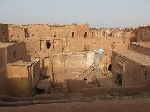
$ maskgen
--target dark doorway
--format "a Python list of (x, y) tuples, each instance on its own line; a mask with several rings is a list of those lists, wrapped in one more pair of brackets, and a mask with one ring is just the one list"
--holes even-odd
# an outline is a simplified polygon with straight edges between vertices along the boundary
[(108, 71), (111, 71), (112, 69), (112, 64), (109, 64), (108, 69)]
[(74, 32), (72, 32), (72, 37), (74, 37)]
[(46, 41), (47, 50), (48, 48), (49, 50), (51, 46), (51, 42), (50, 41)]
[(84, 33), (84, 38), (87, 38), (87, 32)]

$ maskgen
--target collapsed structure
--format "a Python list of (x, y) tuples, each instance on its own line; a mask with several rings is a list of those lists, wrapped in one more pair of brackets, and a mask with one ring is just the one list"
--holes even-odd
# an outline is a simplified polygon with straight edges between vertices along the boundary
[[(117, 80), (117, 75), (120, 74), (121, 82), (121, 86), (131, 86), (142, 85), (148, 87), (150, 79), (150, 26), (141, 27), (137, 28), (126, 28), (122, 29), (116, 28), (102, 28), (98, 29), (94, 28), (90, 28), (88, 24), (81, 25), (77, 24), (67, 25), (60, 25), (38, 24), (20, 25), (4, 24), (0, 24), (0, 91), (0, 95), (21, 96), (30, 96), (42, 91), (49, 93), (54, 89), (61, 89), (65, 90), (66, 88), (70, 91), (75, 91), (79, 92), (85, 86), (85, 82), (89, 84), (93, 82), (98, 86), (104, 85), (100, 82), (96, 82), (98, 78), (112, 77)], [(99, 51), (101, 48), (104, 52), (98, 56), (102, 56), (96, 59), (96, 51)]]

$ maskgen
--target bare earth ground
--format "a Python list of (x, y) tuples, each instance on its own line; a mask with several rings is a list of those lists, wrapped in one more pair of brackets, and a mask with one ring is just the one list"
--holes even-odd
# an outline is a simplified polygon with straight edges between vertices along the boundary
[(0, 107), (0, 112), (150, 112), (150, 98), (137, 98), (139, 99), (122, 100), (107, 100), (103, 101), (85, 102), (81, 102), (65, 103), (61, 103), (43, 104), (31, 105), (27, 106), (13, 107)]

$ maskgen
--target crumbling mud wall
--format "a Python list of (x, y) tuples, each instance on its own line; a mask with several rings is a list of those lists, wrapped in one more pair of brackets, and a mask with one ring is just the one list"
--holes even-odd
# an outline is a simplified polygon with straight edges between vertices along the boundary
[(18, 25), (8, 24), (8, 37), (10, 40), (10, 41), (14, 39), (21, 39), (26, 37), (25, 32), (26, 34), (25, 28), (26, 30), (26, 25)]
[[(7, 86), (9, 89), (8, 93), (12, 96), (20, 96), (18, 97), (23, 96), (30, 96), (30, 89), (31, 91), (30, 86), (30, 82), (28, 80), (28, 75), (29, 75), (28, 71), (27, 66), (23, 65), (25, 66), (18, 66), (19, 64), (18, 65), (14, 63), (15, 64), (9, 64), (7, 67), (7, 72), (8, 86)], [(23, 72), (20, 72), (21, 71)]]
[(70, 53), (64, 54), (53, 55), (53, 59), (52, 62), (53, 66), (52, 69), (53, 67), (54, 78), (56, 82), (63, 82), (68, 79), (75, 79), (75, 77), (79, 75), (81, 73), (87, 68), (92, 65), (93, 61), (93, 59), (94, 58), (87, 56), (91, 54), (90, 52), (88, 53), (84, 52), (82, 53), (74, 54)]
[(6, 75), (6, 63), (7, 65), (6, 58), (6, 49), (4, 48), (0, 48), (0, 83), (1, 81), (0, 88), (0, 93), (3, 95), (7, 95), (8, 93), (8, 91), (6, 87), (7, 87), (7, 79), (5, 73)]
[(28, 28), (29, 37), (54, 37), (64, 38), (69, 37), (86, 37), (88, 32), (89, 32), (89, 30), (88, 25), (80, 25), (76, 24), (68, 25), (58, 25), (54, 24), (56, 25), (42, 24), (30, 24), (26, 27)]
[(40, 65), (39, 61), (29, 62), (25, 62), (19, 61), (17, 62), (8, 64), (7, 66), (7, 70), (6, 74), (8, 82), (7, 82), (9, 90), (9, 92), (8, 90), (9, 95), (13, 96), (17, 96), (22, 97), (31, 96), (34, 89), (37, 84), (37, 83), (39, 80), (40, 74), (39, 76), (40, 72)]
[[(102, 59), (100, 62), (100, 69), (103, 71), (108, 71), (109, 65), (111, 65), (113, 73), (116, 74), (117, 70), (120, 69), (124, 72), (123, 81), (123, 85), (128, 86), (132, 86), (141, 85), (145, 84), (145, 79), (148, 86), (149, 78), (147, 74), (149, 74), (148, 67), (123, 57), (119, 55), (113, 56), (112, 51), (120, 50), (121, 51), (127, 49), (133, 50), (145, 54), (149, 51), (149, 47), (145, 47), (145, 44), (138, 43), (134, 44), (131, 42), (149, 41), (149, 28), (146, 27), (133, 29), (134, 28), (127, 28), (123, 29), (115, 28), (102, 28), (98, 29), (94, 28), (90, 28), (88, 24), (78, 25), (80, 24), (64, 25), (60, 25), (56, 24), (52, 25), (46, 24), (32, 24), (26, 25), (0, 24), (0, 42), (11, 42), (14, 44), (6, 45), (5, 49), (3, 46), (0, 50), (0, 58), (3, 59), (0, 63), (0, 79), (1, 83), (9, 88), (5, 88), (2, 86), (0, 86), (0, 93), (5, 94), (9, 93), (12, 95), (17, 96), (21, 95), (23, 96), (31, 94), (32, 92), (31, 90), (35, 87), (39, 79), (39, 76), (43, 76), (43, 77), (48, 79), (49, 82), (53, 81), (57, 83), (64, 83), (65, 80), (69, 79), (73, 79), (87, 68), (88, 68), (87, 63), (87, 59), (88, 55), (87, 54), (91, 51), (100, 49), (104, 49), (104, 54)], [(37, 57), (40, 61), (32, 61), (32, 59), (36, 59)], [(87, 77), (92, 80), (93, 77)], [(23, 71), (22, 75), (20, 71)], [(91, 76), (95, 74), (93, 72)]]
[(143, 85), (147, 85), (146, 82), (148, 82), (149, 78), (149, 75), (148, 74), (150, 70), (148, 69), (149, 65), (149, 61), (150, 57), (146, 56), (142, 54), (136, 53), (133, 51), (124, 51), (124, 53), (118, 52), (113, 52), (112, 59), (112, 71), (115, 77), (117, 76), (117, 73), (121, 73), (122, 77), (122, 82), (123, 86), (132, 86)]
[(140, 53), (150, 56), (150, 42), (136, 42), (132, 43), (129, 47), (130, 50), (133, 50)]
[(8, 24), (1, 24), (0, 22), (0, 42), (9, 42), (9, 38), (7, 37), (9, 37)]
[(150, 26), (142, 26), (144, 27), (139, 27), (137, 30), (137, 41), (139, 42), (143, 41), (141, 42), (146, 42), (150, 41)]
[(0, 90), (0, 95), (4, 95), (19, 96), (27, 96), (31, 95), (31, 92), (37, 83), (38, 79), (39, 81), (40, 67), (40, 62), (36, 60), (35, 61), (29, 57), (26, 52), (26, 48), (25, 43), (21, 42), (22, 43), (0, 43), (0, 83), (1, 81)]
[(12, 44), (12, 45), (7, 47), (7, 62), (10, 63), (15, 62), (19, 60), (28, 61), (30, 61), (30, 56), (28, 56), (26, 50), (27, 52), (25, 43), (21, 42), (22, 43)]
[[(27, 62), (31, 61), (31, 58), (40, 58), (40, 68), (35, 67), (34, 72), (36, 72), (37, 69), (40, 70), (42, 75), (47, 76), (52, 80), (54, 80), (57, 82), (64, 82), (65, 79), (73, 79), (81, 72), (85, 69), (86, 58), (87, 57), (80, 52), (87, 52), (93, 50), (97, 50), (101, 48), (105, 51), (103, 58), (100, 65), (101, 69), (106, 68), (106, 71), (111, 62), (112, 50), (118, 50), (127, 49), (131, 42), (131, 38), (135, 36), (134, 29), (130, 28), (123, 29), (115, 28), (102, 28), (100, 29), (90, 28), (88, 24), (78, 25), (80, 24), (65, 25), (61, 25), (37, 24), (21, 25), (17, 25), (10, 24), (6, 25), (2, 25), (0, 32), (1, 41), (5, 42), (7, 41), (15, 43), (21, 43), (21, 45), (17, 44), (8, 47), (7, 54), (8, 52), (8, 60), (7, 58), (8, 63), (13, 63), (20, 60)], [(14, 84), (18, 84), (18, 78)], [(74, 53), (71, 55), (65, 55), (69, 53)], [(37, 80), (34, 82), (33, 80), (34, 85), (36, 84)], [(27, 79), (25, 79), (25, 83), (27, 83)], [(25, 90), (17, 90), (20, 91), (27, 91)], [(13, 94), (19, 94), (18, 92)], [(11, 66), (9, 66), (11, 70)], [(10, 74), (9, 70), (8, 71)]]
[[(51, 54), (66, 52), (79, 52), (93, 50), (97, 49), (102, 48), (105, 50), (105, 57), (104, 62), (105, 64), (110, 63), (111, 51), (115, 49), (127, 49), (129, 44), (130, 44), (130, 37), (134, 37), (135, 33), (132, 31), (135, 29), (130, 28), (128, 29), (110, 28), (94, 29), (93, 27), (91, 30), (87, 24), (83, 25), (74, 24), (70, 25), (59, 25), (39, 24), (28, 24), (30, 25), (18, 26), (9, 25), (9, 35), (13, 35), (12, 37), (10, 36), (10, 40), (17, 41), (21, 42), (22, 41), (26, 43), (28, 54), (33, 58), (38, 57), (43, 58), (51, 56)], [(15, 34), (17, 30), (19, 33)]]

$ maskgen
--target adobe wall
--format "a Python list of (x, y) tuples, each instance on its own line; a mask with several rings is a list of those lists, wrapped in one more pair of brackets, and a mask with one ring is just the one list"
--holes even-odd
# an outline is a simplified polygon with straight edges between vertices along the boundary
[(0, 69), (2, 67), (6, 67), (7, 61), (6, 62), (7, 58), (6, 60), (7, 56), (7, 52), (6, 48), (2, 47), (1, 49), (0, 47), (0, 60), (1, 58), (0, 63)]
[[(68, 25), (57, 25), (41, 24), (30, 24), (26, 27), (28, 28), (29, 37), (58, 37), (62, 38), (71, 37), (84, 37), (85, 32), (89, 32), (89, 30), (88, 25), (80, 25), (76, 24)], [(73, 31), (74, 33), (72, 36)]]
[(26, 47), (25, 43), (21, 42), (22, 43), (13, 44), (9, 46), (7, 46), (6, 50), (7, 48), (7, 63), (12, 63), (19, 60), (30, 61), (30, 57), (28, 55), (27, 57)]
[(71, 24), (73, 25), (57, 25), (41, 24), (37, 24), (21, 25), (17, 25), (9, 24), (8, 26), (9, 36), (7, 36), (11, 39), (17, 39), (28, 38), (32, 38), (37, 37), (35, 38), (42, 37), (40, 38), (47, 37), (57, 37), (61, 38), (72, 37), (84, 37), (84, 36), (86, 37), (85, 33), (86, 31), (88, 35), (89, 30), (88, 25), (84, 24), (86, 25)]
[[(122, 49), (127, 49), (129, 44), (130, 44), (130, 38), (134, 36), (133, 29), (126, 29), (110, 28), (94, 29), (90, 29), (88, 25), (86, 24), (80, 25), (76, 24), (68, 25), (59, 25), (39, 24), (31, 24), (27, 25), (8, 25), (8, 36), (10, 41), (15, 42), (24, 42), (26, 46), (26, 49), (22, 48), (17, 49), (16, 55), (17, 55), (15, 60), (13, 54), (16, 48), (15, 46), (10, 48), (9, 52), (9, 62), (17, 61), (18, 59), (22, 59), (22, 58), (25, 53), (21, 53), (27, 50), (27, 55), (28, 55), (32, 58), (40, 58), (41, 60), (40, 65), (44, 68), (43, 71), (43, 75), (47, 73), (52, 75), (51, 69), (52, 65), (50, 60), (48, 58), (52, 57), (53, 54), (64, 53), (69, 52), (73, 52), (73, 53), (86, 51), (98, 49), (103, 48), (105, 52), (104, 56), (101, 62), (102, 68), (111, 64), (111, 60), (112, 50), (117, 49), (121, 50)], [(53, 65), (58, 68), (60, 68), (57, 70), (65, 69), (60, 65)], [(45, 59), (47, 58), (48, 62), (46, 61), (41, 61)], [(77, 71), (76, 68), (72, 68), (72, 70)], [(64, 75), (59, 75), (61, 81), (61, 76), (64, 77), (62, 76)], [(64, 74), (64, 70), (62, 73)]]
[[(128, 43), (123, 43), (123, 40), (120, 38), (108, 38), (110, 39), (106, 38), (91, 38), (87, 39), (70, 39), (69, 42), (69, 51), (73, 51), (71, 52), (77, 51), (81, 51), (81, 52), (86, 50), (87, 47), (86, 47), (88, 44), (88, 50), (93, 50), (97, 49), (96, 50), (101, 48), (104, 49), (105, 53), (103, 60), (104, 63), (110, 63), (111, 61), (111, 53), (113, 49), (127, 49)], [(80, 43), (77, 45), (75, 44)]]
[(129, 32), (133, 31), (135, 29), (131, 28), (123, 28), (125, 29), (117, 28), (100, 28), (98, 29), (94, 28), (90, 28), (90, 34), (91, 32), (90, 37), (94, 38), (92, 37), (102, 38), (100, 37), (105, 37), (120, 38), (125, 37), (126, 33)]
[(31, 86), (32, 84), (32, 89), (35, 89), (35, 87), (37, 84), (40, 78), (40, 61), (38, 60), (34, 62), (31, 66), (30, 73), (28, 75), (30, 83), (32, 80)]
[(8, 83), (7, 81), (8, 85), (9, 91), (8, 93), (12, 96), (29, 96), (30, 94), (30, 89), (31, 91), (30, 86), (30, 84), (28, 76), (29, 75), (27, 66), (22, 66), (8, 65), (7, 67), (7, 71), (6, 75), (8, 79)]
[[(92, 37), (94, 38), (89, 37), (85, 38), (71, 37), (65, 38), (53, 37), (41, 38), (35, 37), (27, 39), (21, 40), (18, 41), (24, 41), (26, 44), (28, 54), (33, 58), (39, 57), (41, 58), (50, 57), (51, 55), (52, 54), (66, 52), (80, 52), (84, 51), (93, 50), (97, 49), (102, 48), (105, 50), (105, 54), (104, 63), (110, 63), (111, 58), (111, 53), (112, 49), (127, 49), (129, 44), (130, 44), (130, 40), (129, 39), (132, 34), (133, 33), (129, 32), (123, 37), (118, 37), (120, 38), (113, 37), (115, 38), (109, 37)], [(51, 45), (50, 48), (47, 48), (46, 44), (48, 43), (46, 42), (50, 42)], [(90, 33), (89, 34), (90, 36)]]
[[(53, 39), (53, 41), (55, 44), (53, 48), (54, 48), (53, 50), (55, 50), (55, 45), (57, 47), (62, 45), (63, 48), (57, 53), (62, 52), (66, 52), (68, 48), (69, 46), (70, 48), (69, 50), (73, 51), (75, 49), (76, 49), (76, 51), (80, 51), (84, 50), (84, 48), (88, 43), (86, 43), (86, 40), (89, 41), (87, 40), (91, 41), (91, 39), (95, 40), (95, 41), (100, 39), (100, 41), (104, 39), (105, 39), (103, 43), (105, 44), (105, 40), (107, 40), (106, 43), (106, 45), (109, 41), (118, 43), (117, 42), (118, 39), (123, 40), (121, 41), (125, 44), (127, 44), (127, 42), (133, 34), (134, 36), (133, 29), (124, 29), (110, 28), (94, 29), (90, 29), (88, 25), (80, 25), (76, 24), (68, 25), (57, 25), (39, 24), (31, 24), (27, 25), (21, 26), (12, 25), (8, 25), (9, 33), (9, 39), (11, 40), (24, 41), (24, 39), (30, 39), (30, 43), (28, 44), (33, 44), (37, 42), (38, 42), (38, 45), (40, 45), (39, 42), (41, 40), (45, 39), (45, 38), (49, 39)], [(36, 50), (34, 49), (39, 50), (40, 48), (40, 46), (34, 46), (34, 47), (29, 46), (29, 51), (30, 49), (34, 51)], [(28, 32), (28, 36), (26, 37), (25, 38), (26, 32)], [(72, 44), (75, 44), (75, 48), (74, 49), (74, 45), (72, 48)], [(77, 42), (70, 42), (68, 41), (75, 41)], [(79, 38), (82, 40), (77, 41)], [(27, 31), (24, 31), (24, 29), (27, 29)], [(101, 44), (99, 41), (97, 44)], [(80, 44), (82, 45), (80, 46), (76, 46)], [(96, 43), (92, 42), (94, 43), (96, 47)], [(93, 44), (91, 43), (89, 43), (89, 45)], [(113, 39), (114, 37), (114, 41)], [(14, 36), (11, 36), (12, 35)], [(80, 43), (77, 43), (78, 42)]]
[(143, 27), (139, 27), (137, 33), (137, 41), (139, 42), (143, 41), (141, 42), (145, 42), (150, 41), (150, 26), (145, 26)]
[(0, 95), (8, 95), (9, 90), (8, 86), (8, 82), (7, 84), (8, 80), (6, 76), (6, 67), (0, 67), (0, 84), (1, 82), (0, 87)]
[[(146, 47), (139, 45), (135, 44), (131, 44), (129, 47), (130, 50), (133, 50), (137, 52), (142, 53), (146, 55), (150, 56), (150, 47)], [(146, 42), (145, 43), (145, 44), (150, 44), (150, 43)], [(149, 46), (150, 46), (150, 45), (149, 45)]]
[(40, 69), (40, 61), (36, 59), (31, 61), (32, 60), (27, 60), (31, 58), (27, 56), (26, 48), (26, 44), (22, 42), (20, 43), (0, 43), (0, 60), (1, 58), (0, 65), (0, 83), (1, 81), (0, 90), (0, 95), (20, 96), (27, 96), (31, 95), (31, 89), (33, 89), (37, 83), (39, 79)]
[(140, 64), (133, 61), (118, 54), (114, 52), (113, 51), (112, 60), (112, 69), (113, 75), (114, 73), (116, 77), (116, 73), (119, 71), (121, 71), (123, 76), (122, 75), (123, 82), (123, 86), (130, 86), (143, 85), (147, 84), (144, 82), (146, 82), (145, 71), (146, 71), (150, 72), (149, 71), (147, 68), (147, 67), (140, 65)]
[(9, 34), (8, 28), (8, 24), (1, 24), (0, 22), (0, 42), (9, 42), (8, 36), (9, 38), (8, 34)]
[(9, 90), (8, 90), (7, 86), (8, 88), (8, 83), (6, 82), (8, 82), (6, 74), (7, 60), (7, 51), (5, 47), (1, 47), (0, 50), (0, 83), (1, 81), (0, 88), (0, 95), (8, 95)]
[(73, 79), (87, 68), (93, 63), (93, 57), (91, 57), (91, 52), (83, 52), (81, 53), (66, 53), (54, 54), (50, 57), (47, 57), (43, 59), (43, 65), (42, 74), (45, 76), (49, 76), (49, 77), (52, 81), (54, 77), (55, 82), (61, 83), (59, 82), (64, 82), (64, 80), (69, 79)]
[(64, 80), (69, 79), (73, 79), (83, 71), (86, 67), (86, 56), (84, 59), (84, 54), (80, 53), (78, 54), (60, 54), (53, 56), (53, 70), (55, 82), (64, 82)]
[[(37, 38), (33, 38), (35, 39), (28, 39), (20, 40), (26, 43), (27, 54), (31, 56), (33, 58), (39, 57), (43, 58), (48, 57), (51, 53), (52, 55), (53, 49), (53, 40), (50, 38), (45, 38), (47, 39), (43, 38), (44, 39)], [(47, 48), (47, 42), (50, 42), (50, 48)]]
[(124, 78), (125, 80), (123, 82), (124, 85), (134, 86), (139, 85), (145, 85), (146, 79), (145, 75), (145, 71), (147, 71), (146, 67), (134, 62), (130, 60), (127, 60), (125, 68), (125, 74)]
[[(5, 88), (2, 89), (7, 92), (5, 93), (11, 96), (15, 96), (22, 97), (31, 96), (31, 91), (32, 91), (39, 80), (40, 74), (40, 64), (39, 60), (35, 60), (37, 61), (30, 62), (26, 62), (20, 61), (13, 63), (11, 63), (7, 64), (7, 66), (5, 70), (5, 74), (1, 75), (2, 80), (3, 78), (2, 84), (5, 80), (5, 84), (3, 85), (6, 85)], [(1, 91), (0, 93), (1, 95)]]
[(73, 93), (78, 93), (83, 91), (83, 88), (87, 87), (86, 86), (86, 82), (83, 80), (73, 80), (69, 79), (71, 80), (67, 80), (67, 86), (68, 92)]
[(150, 72), (150, 65), (148, 68), (147, 66), (147, 71), (145, 75), (146, 77), (146, 84), (149, 89), (150, 89), (150, 74), (149, 76)]

